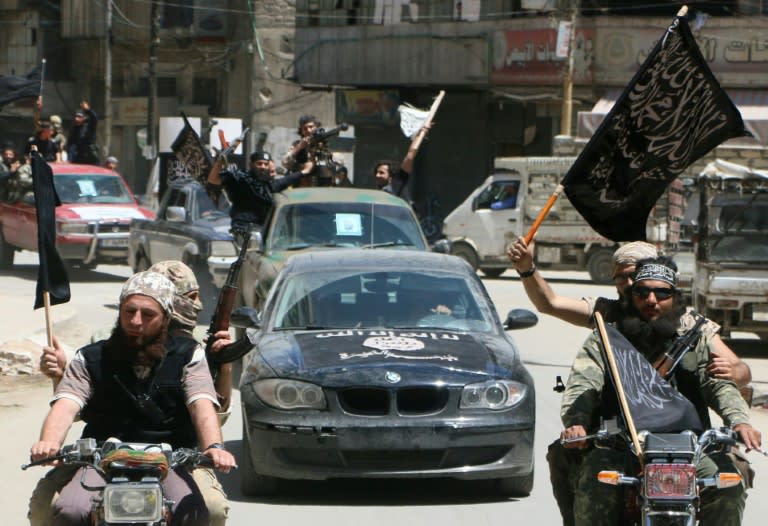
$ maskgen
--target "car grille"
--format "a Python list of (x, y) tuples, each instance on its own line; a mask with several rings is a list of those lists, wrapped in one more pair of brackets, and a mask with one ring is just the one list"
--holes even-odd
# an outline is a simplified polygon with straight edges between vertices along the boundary
[(488, 446), (486, 447), (469, 447), (441, 449), (395, 450), (337, 450), (290, 448), (281, 448), (275, 451), (282, 461), (295, 465), (364, 470), (399, 471), (450, 469), (459, 467), (489, 464), (499, 461), (512, 449), (508, 446)]
[(449, 390), (444, 387), (424, 386), (426, 387), (410, 387), (390, 390), (382, 388), (351, 388), (338, 391), (339, 404), (344, 411), (350, 414), (369, 416), (383, 416), (393, 413), (403, 415), (418, 415), (438, 413), (444, 409), (449, 399)]
[[(130, 223), (124, 222), (123, 223), (117, 222), (100, 222), (98, 225), (98, 229), (99, 233), (105, 234), (114, 233), (128, 233), (130, 229)], [(88, 232), (92, 234), (95, 230), (95, 224), (92, 223), (88, 225)]]

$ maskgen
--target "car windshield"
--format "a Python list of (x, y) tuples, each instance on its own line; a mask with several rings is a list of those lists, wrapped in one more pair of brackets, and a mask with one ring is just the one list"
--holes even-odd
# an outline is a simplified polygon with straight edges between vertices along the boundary
[(54, 185), (59, 198), (63, 204), (88, 203), (111, 204), (133, 204), (134, 200), (122, 180), (114, 175), (90, 174), (59, 174), (54, 177)]
[(426, 249), (420, 229), (409, 209), (402, 207), (370, 203), (304, 203), (284, 206), (280, 208), (267, 242), (267, 250), (292, 250), (314, 246), (360, 247), (371, 246), (408, 246), (423, 250)]
[(433, 273), (426, 271), (371, 272), (367, 270), (337, 270), (305, 272), (286, 277), (282, 282), (274, 304), (273, 329), (278, 330), (312, 330), (360, 328), (423, 329), (482, 332), (494, 332), (496, 327), (494, 312), (480, 286), (466, 276), (457, 274)]
[(768, 260), (768, 201), (754, 201), (742, 202), (722, 206), (710, 233), (709, 251), (711, 260), (717, 262), (762, 263)]
[(193, 217), (193, 221), (202, 218), (211, 219), (223, 216), (228, 215), (231, 205), (226, 196), (222, 193), (215, 202), (204, 188), (200, 187), (195, 190), (196, 195), (197, 207), (195, 211), (196, 217)]

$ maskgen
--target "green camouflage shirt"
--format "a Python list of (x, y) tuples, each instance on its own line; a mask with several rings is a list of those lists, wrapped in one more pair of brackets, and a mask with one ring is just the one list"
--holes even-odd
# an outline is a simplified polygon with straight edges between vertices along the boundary
[[(600, 337), (595, 329), (579, 350), (572, 366), (561, 404), (561, 419), (566, 428), (576, 425), (583, 425), (588, 432), (594, 432), (599, 424), (601, 394), (605, 380), (605, 371), (601, 352)], [(710, 377), (706, 372), (709, 354), (713, 349), (710, 335), (702, 334), (694, 350), (689, 351), (678, 366), (690, 370), (696, 375), (703, 399), (723, 420), (724, 424), (730, 427), (748, 422), (749, 409), (734, 382)], [(687, 332), (685, 326), (680, 326), (679, 334)]]

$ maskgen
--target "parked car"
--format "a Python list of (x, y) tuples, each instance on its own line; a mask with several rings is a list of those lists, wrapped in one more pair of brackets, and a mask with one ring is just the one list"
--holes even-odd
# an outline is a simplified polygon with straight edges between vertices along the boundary
[(359, 248), (389, 246), (410, 250), (429, 251), (429, 245), (410, 206), (400, 198), (379, 190), (344, 188), (300, 187), (275, 194), (275, 203), (267, 219), (264, 229), (253, 236), (255, 240), (240, 274), (240, 288), (244, 305), (260, 310), (272, 283), (288, 257), (301, 252), (355, 247)]
[(237, 253), (230, 230), (229, 201), (223, 193), (215, 203), (200, 182), (190, 179), (171, 182), (160, 202), (156, 220), (136, 220), (131, 223), (128, 262), (135, 271), (145, 270), (157, 262), (167, 260), (181, 260), (192, 268), (200, 284), (204, 304), (213, 304), (215, 290), (223, 285), (230, 267), (237, 257)]
[[(54, 176), (54, 185), (61, 202), (56, 209), (56, 245), (61, 258), (68, 264), (91, 268), (100, 263), (126, 263), (130, 222), (134, 219), (151, 219), (155, 216), (151, 211), (140, 206), (134, 195), (120, 175), (113, 171), (98, 166), (63, 163), (50, 163)], [(33, 196), (31, 191), (12, 202), (4, 201), (0, 203), (0, 268), (12, 268), (15, 251), (22, 250), (37, 251), (37, 219)]]
[(532, 327), (538, 320), (530, 310), (512, 310), (502, 326), (486, 289), (473, 269), (459, 257), (422, 251), (341, 249), (337, 251), (317, 251), (291, 256), (277, 278), (254, 329), (246, 330), (253, 347), (245, 359), (240, 385), (243, 414), (241, 473), (242, 492), (250, 496), (277, 492), (287, 479), (452, 477), (462, 479), (495, 479), (502, 494), (525, 496), (531, 491), (534, 474), (535, 391), (533, 381), (506, 330)]

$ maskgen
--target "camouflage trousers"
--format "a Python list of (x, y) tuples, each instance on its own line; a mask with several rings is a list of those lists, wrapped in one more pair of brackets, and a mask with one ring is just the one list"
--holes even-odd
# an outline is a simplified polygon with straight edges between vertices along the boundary
[[(585, 451), (579, 468), (576, 473), (571, 473), (571, 479), (574, 483), (573, 513), (575, 526), (614, 526), (622, 523), (624, 508), (623, 488), (600, 483), (597, 479), (598, 472), (602, 470), (616, 470), (631, 474), (634, 469), (631, 456), (627, 452), (613, 449), (595, 448)], [(700, 526), (740, 526), (745, 505), (746, 495), (746, 486), (743, 482), (739, 485), (725, 489), (707, 488), (701, 493)], [(725, 453), (714, 453), (702, 458), (697, 467), (697, 477), (702, 478), (711, 477), (718, 472), (738, 472), (732, 455)]]

